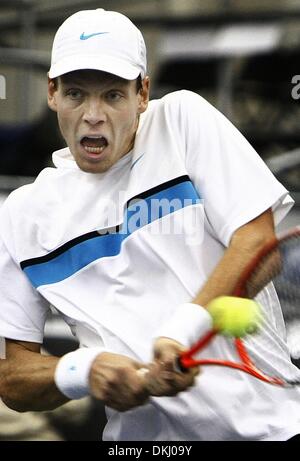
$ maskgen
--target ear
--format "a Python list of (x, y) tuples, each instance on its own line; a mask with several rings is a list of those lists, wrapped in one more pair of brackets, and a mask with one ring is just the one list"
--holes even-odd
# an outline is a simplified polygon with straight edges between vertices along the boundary
[(142, 87), (139, 91), (139, 114), (145, 112), (148, 106), (149, 101), (150, 89), (150, 79), (147, 75), (142, 81)]
[(49, 108), (54, 111), (56, 112), (57, 110), (56, 94), (58, 90), (57, 89), (57, 82), (56, 82), (48, 77), (48, 94), (47, 99)]

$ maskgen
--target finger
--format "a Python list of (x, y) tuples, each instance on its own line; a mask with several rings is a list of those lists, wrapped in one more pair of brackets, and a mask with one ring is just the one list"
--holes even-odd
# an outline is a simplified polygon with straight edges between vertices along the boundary
[(178, 381), (178, 377), (174, 376), (174, 373), (166, 372), (169, 374), (160, 375), (159, 377), (150, 375), (152, 373), (148, 373), (146, 378), (145, 385), (150, 395), (155, 396), (171, 396), (176, 395), (179, 391), (184, 390), (191, 385), (191, 382), (180, 381), (181, 377), (179, 377), (179, 383)]
[(160, 370), (154, 365), (153, 366), (152, 364), (151, 369), (152, 370), (148, 369), (146, 370), (148, 371), (142, 370), (138, 373), (143, 377), (144, 381), (144, 385), (149, 395), (156, 396), (167, 395), (168, 390), (168, 384), (162, 379)]
[(143, 368), (139, 368), (137, 371), (137, 373), (141, 378), (145, 378), (146, 376), (149, 372), (150, 371), (149, 368), (141, 367)]
[(172, 396), (177, 394), (177, 393), (186, 389), (193, 385), (195, 377), (198, 373), (198, 368), (188, 370), (186, 374), (179, 372), (175, 372), (172, 363), (172, 367), (166, 367), (165, 363), (161, 361), (155, 361), (149, 365), (146, 369), (141, 368), (138, 373), (144, 380), (144, 385), (151, 396)]

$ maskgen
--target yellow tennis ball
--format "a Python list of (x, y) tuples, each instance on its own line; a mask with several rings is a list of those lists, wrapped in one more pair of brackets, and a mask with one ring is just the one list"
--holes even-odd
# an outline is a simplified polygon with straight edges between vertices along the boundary
[(230, 296), (220, 296), (211, 301), (208, 305), (207, 308), (213, 320), (213, 327), (221, 333), (228, 336), (241, 337), (247, 334), (256, 332), (261, 322), (262, 317), (259, 305), (254, 301), (250, 299)]

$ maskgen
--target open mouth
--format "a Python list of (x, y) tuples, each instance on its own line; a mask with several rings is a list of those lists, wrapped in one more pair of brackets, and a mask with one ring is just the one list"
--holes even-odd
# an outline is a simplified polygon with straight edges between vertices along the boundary
[(94, 154), (101, 154), (106, 147), (108, 146), (108, 142), (106, 138), (102, 136), (85, 136), (81, 139), (80, 143), (83, 147), (87, 153)]

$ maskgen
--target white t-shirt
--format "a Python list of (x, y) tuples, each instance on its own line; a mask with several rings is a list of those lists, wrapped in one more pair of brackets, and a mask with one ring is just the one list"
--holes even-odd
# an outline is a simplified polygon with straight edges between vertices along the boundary
[[(179, 91), (152, 102), (141, 117), (134, 148), (105, 174), (87, 174), (78, 168), (68, 149), (56, 152), (53, 157), (56, 168), (47, 168), (41, 172), (36, 181), (13, 192), (0, 210), (0, 336), (27, 341), (42, 342), (45, 318), (50, 303), (69, 320), (83, 346), (102, 345), (108, 350), (148, 362), (152, 357), (152, 345), (158, 328), (167, 323), (177, 306), (194, 298), (223, 254), (235, 230), (272, 206), (276, 224), (280, 221), (292, 206), (292, 201), (284, 187), (276, 180), (255, 151), (232, 124), (200, 96), (187, 91)], [(300, 392), (273, 387), (243, 373), (219, 367), (204, 367), (195, 387), (174, 397), (152, 398), (148, 405), (123, 413), (107, 409), (108, 421), (104, 434), (106, 440), (285, 440), (300, 431)], [(285, 331), (276, 296), (271, 287), (262, 295), (266, 313), (265, 329), (248, 343), (259, 360), (269, 362), (275, 370), (279, 362), (288, 363), (288, 353), (284, 340)], [(219, 337), (205, 349), (205, 356), (236, 359), (230, 340)]]

